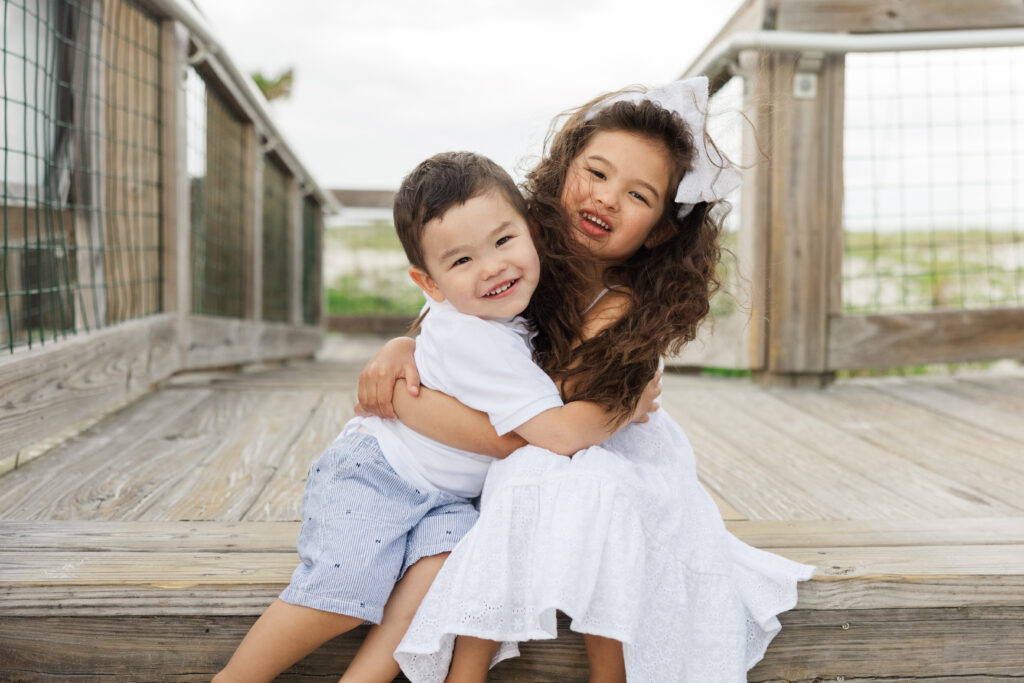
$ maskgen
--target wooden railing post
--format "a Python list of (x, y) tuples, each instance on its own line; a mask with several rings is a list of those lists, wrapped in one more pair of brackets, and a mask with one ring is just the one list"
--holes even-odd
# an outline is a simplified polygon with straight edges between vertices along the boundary
[(185, 82), (187, 65), (188, 35), (184, 27), (172, 18), (161, 22), (162, 129), (162, 194), (161, 198), (162, 220), (162, 307), (164, 312), (177, 314), (178, 362), (183, 365), (188, 317), (191, 312), (192, 284), (191, 250), (190, 185), (187, 166), (187, 109)]
[(833, 378), (827, 363), (828, 315), (837, 298), (841, 274), (834, 257), (835, 245), (842, 235), (844, 56), (778, 54), (770, 58), (771, 89), (770, 166), (770, 217), (768, 229), (768, 322), (766, 367), (758, 378), (768, 383), (821, 384)]
[(288, 236), (289, 242), (290, 276), (289, 319), (293, 325), (303, 325), (303, 304), (302, 300), (303, 280), (303, 205), (304, 199), (300, 181), (294, 176), (290, 176), (288, 180), (289, 216)]
[(746, 51), (738, 56), (739, 71), (744, 80), (743, 111), (750, 123), (742, 128), (742, 147), (744, 151), (743, 187), (740, 200), (740, 225), (737, 237), (736, 253), (739, 286), (749, 313), (746, 331), (748, 367), (755, 372), (763, 371), (766, 366), (768, 307), (767, 277), (770, 210), (771, 165), (765, 147), (766, 141), (758, 132), (770, 130), (771, 110), (766, 106), (770, 98), (771, 79), (768, 67), (769, 57), (757, 51)]

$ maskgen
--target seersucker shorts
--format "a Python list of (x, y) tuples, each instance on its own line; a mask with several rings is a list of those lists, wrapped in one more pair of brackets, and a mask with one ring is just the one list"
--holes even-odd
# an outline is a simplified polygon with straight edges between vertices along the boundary
[(421, 491), (395, 473), (386, 461), (374, 436), (353, 430), (345, 430), (310, 468), (302, 503), (302, 521), (297, 547), (301, 562), (280, 598), (285, 602), (356, 617), (379, 624), (385, 604), (396, 582), (412, 564), (424, 557), (451, 551), (475, 522), (479, 512), (468, 500), (440, 490)]

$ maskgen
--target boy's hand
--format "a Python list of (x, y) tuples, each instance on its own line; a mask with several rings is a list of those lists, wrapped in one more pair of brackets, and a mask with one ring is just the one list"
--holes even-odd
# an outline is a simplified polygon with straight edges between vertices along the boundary
[(392, 404), (393, 393), (397, 380), (404, 378), (408, 392), (413, 396), (418, 396), (420, 381), (413, 355), (415, 348), (415, 340), (408, 337), (398, 337), (387, 342), (370, 361), (360, 373), (357, 392), (358, 402), (355, 408), (356, 414), (364, 417), (374, 415), (391, 420), (397, 417)]
[(663, 370), (659, 368), (654, 377), (647, 385), (638, 403), (637, 408), (632, 417), (632, 422), (645, 422), (649, 421), (649, 413), (657, 411), (660, 405), (658, 400), (662, 392), (662, 382)]

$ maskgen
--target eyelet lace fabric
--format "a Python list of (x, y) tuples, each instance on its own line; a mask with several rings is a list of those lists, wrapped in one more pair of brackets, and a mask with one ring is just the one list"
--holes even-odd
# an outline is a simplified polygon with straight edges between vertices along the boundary
[(529, 446), (492, 465), (484, 489), (480, 519), (447, 559), (394, 656), (413, 682), (442, 682), (447, 673), (456, 634), (502, 641), (493, 663), (518, 655), (517, 641), (557, 638), (556, 610), (568, 614), (573, 630), (623, 641), (628, 680), (632, 683), (674, 681), (699, 683), (745, 681), (747, 670), (763, 657), (766, 647), (780, 628), (777, 615), (796, 606), (796, 582), (809, 579), (814, 569), (746, 545), (727, 532), (715, 504), (697, 480), (692, 448), (681, 429), (661, 410), (647, 423), (630, 425), (600, 447), (589, 448), (571, 459)]

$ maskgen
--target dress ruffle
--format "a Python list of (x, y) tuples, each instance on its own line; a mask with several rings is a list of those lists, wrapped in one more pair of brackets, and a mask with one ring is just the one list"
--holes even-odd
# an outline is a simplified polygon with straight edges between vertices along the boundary
[(494, 662), (518, 655), (517, 641), (557, 638), (556, 610), (569, 615), (572, 629), (622, 641), (630, 683), (653, 681), (746, 681), (746, 671), (757, 662), (780, 627), (777, 615), (796, 605), (796, 582), (809, 578), (814, 569), (746, 545), (727, 532), (714, 503), (697, 481), (692, 450), (679, 426), (660, 410), (649, 423), (628, 426), (603, 446), (585, 450), (571, 459), (529, 446), (492, 466), (485, 485), (480, 519), (447, 559), (395, 654), (404, 672), (413, 682), (444, 681), (456, 633), (502, 641)]

